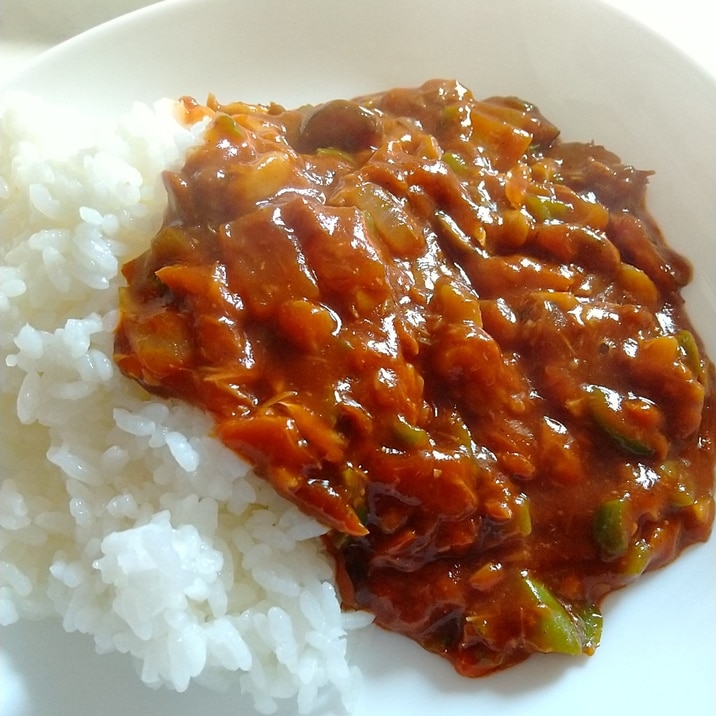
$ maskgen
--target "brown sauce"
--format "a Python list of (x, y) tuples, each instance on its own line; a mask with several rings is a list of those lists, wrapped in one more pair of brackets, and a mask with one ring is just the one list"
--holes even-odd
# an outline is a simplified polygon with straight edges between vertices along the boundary
[(531, 105), (511, 97), (478, 101), (459, 83), (432, 80), (421, 87), (290, 111), (278, 106), (184, 102), (188, 122), (207, 113), (212, 119), (204, 144), (191, 152), (182, 171), (165, 175), (170, 200), (165, 222), (146, 253), (126, 264), (115, 358), (122, 371), (156, 394), (183, 399), (212, 413), (219, 439), (248, 459), (280, 493), (332, 528), (328, 538), (345, 606), (372, 610), (379, 624), (449, 658), (459, 672), (475, 677), (517, 662), (534, 652), (591, 653), (600, 641), (600, 600), (647, 570), (663, 566), (689, 544), (708, 539), (714, 514), (714, 372), (684, 312), (680, 290), (691, 278), (688, 264), (667, 247), (643, 205), (648, 173), (632, 169), (600, 146), (562, 142), (555, 127)]

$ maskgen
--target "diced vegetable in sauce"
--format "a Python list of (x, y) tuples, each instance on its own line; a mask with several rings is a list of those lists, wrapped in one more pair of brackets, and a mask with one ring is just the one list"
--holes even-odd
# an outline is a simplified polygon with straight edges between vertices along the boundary
[(370, 609), (379, 625), (406, 635), (451, 660), (460, 673), (476, 677), (511, 665), (538, 651), (591, 655), (600, 642), (602, 598), (650, 569), (669, 563), (687, 545), (708, 539), (714, 515), (714, 370), (685, 314), (679, 291), (690, 280), (689, 264), (667, 247), (643, 205), (648, 173), (632, 169), (598, 145), (561, 142), (558, 131), (533, 105), (510, 97), (478, 101), (456, 81), (431, 81), (419, 87), (299, 109), (183, 100), (187, 121), (210, 117), (205, 144), (192, 151), (181, 171), (165, 175), (170, 201), (164, 224), (145, 253), (126, 264), (115, 358), (122, 371), (152, 392), (188, 401), (212, 414), (219, 439), (243, 456), (283, 495), (332, 529), (327, 537), (345, 607)]

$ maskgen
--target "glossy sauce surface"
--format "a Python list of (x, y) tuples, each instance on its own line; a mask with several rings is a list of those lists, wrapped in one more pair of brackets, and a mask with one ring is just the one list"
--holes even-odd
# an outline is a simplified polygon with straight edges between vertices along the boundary
[(219, 439), (252, 462), (280, 493), (332, 528), (328, 539), (345, 605), (374, 611), (377, 622), (449, 658), (460, 672), (474, 677), (510, 665), (535, 652), (591, 653), (599, 643), (601, 598), (648, 570), (668, 563), (688, 544), (708, 538), (714, 513), (713, 369), (687, 319), (679, 292), (691, 277), (688, 264), (666, 246), (643, 206), (648, 173), (626, 166), (602, 147), (560, 141), (558, 130), (531, 105), (513, 98), (478, 100), (453, 81), (430, 81), (421, 87), (298, 109), (184, 100), (187, 122), (208, 114), (212, 119), (204, 144), (192, 152), (181, 171), (165, 176), (170, 202), (164, 224), (147, 252), (126, 265), (115, 357), (123, 372), (157, 394), (184, 399), (212, 413)]

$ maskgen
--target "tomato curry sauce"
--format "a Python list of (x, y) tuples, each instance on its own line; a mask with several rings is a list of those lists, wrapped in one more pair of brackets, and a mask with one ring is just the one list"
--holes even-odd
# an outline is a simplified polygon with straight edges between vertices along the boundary
[(191, 152), (182, 170), (164, 176), (170, 199), (165, 221), (147, 252), (126, 264), (115, 356), (120, 369), (153, 393), (188, 401), (213, 415), (217, 437), (253, 464), (278, 492), (331, 528), (325, 540), (334, 558), (344, 605), (371, 610), (379, 623), (450, 659), (460, 673), (475, 677), (511, 665), (536, 652), (591, 653), (600, 642), (602, 597), (646, 571), (669, 562), (688, 544), (708, 539), (714, 514), (714, 372), (684, 312), (680, 291), (690, 278), (689, 264), (667, 247), (643, 204), (648, 173), (631, 168), (600, 146), (566, 142), (534, 106), (514, 98), (475, 99), (467, 89), (452, 81), (431, 81), (419, 87), (289, 111), (279, 106), (183, 102), (187, 122), (209, 116), (205, 142)]

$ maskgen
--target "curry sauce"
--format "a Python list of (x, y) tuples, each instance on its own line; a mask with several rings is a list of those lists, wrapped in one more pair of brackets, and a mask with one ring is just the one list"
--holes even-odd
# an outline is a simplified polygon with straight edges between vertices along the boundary
[(478, 100), (456, 81), (429, 81), (421, 87), (299, 108), (183, 100), (186, 122), (210, 118), (204, 143), (190, 153), (182, 170), (164, 176), (169, 198), (165, 220), (147, 252), (126, 264), (114, 356), (121, 370), (153, 393), (188, 401), (213, 415), (217, 437), (242, 456), (283, 495), (330, 528), (325, 543), (333, 555), (344, 606), (371, 610), (379, 623), (450, 659), (460, 673), (474, 677), (511, 665), (535, 652), (592, 653), (600, 641), (600, 603), (606, 594), (675, 558), (686, 545), (708, 539), (714, 514), (714, 371), (684, 311), (680, 290), (690, 279), (690, 265), (667, 246), (643, 204), (648, 176), (596, 144), (566, 142), (534, 106), (513, 97)]

